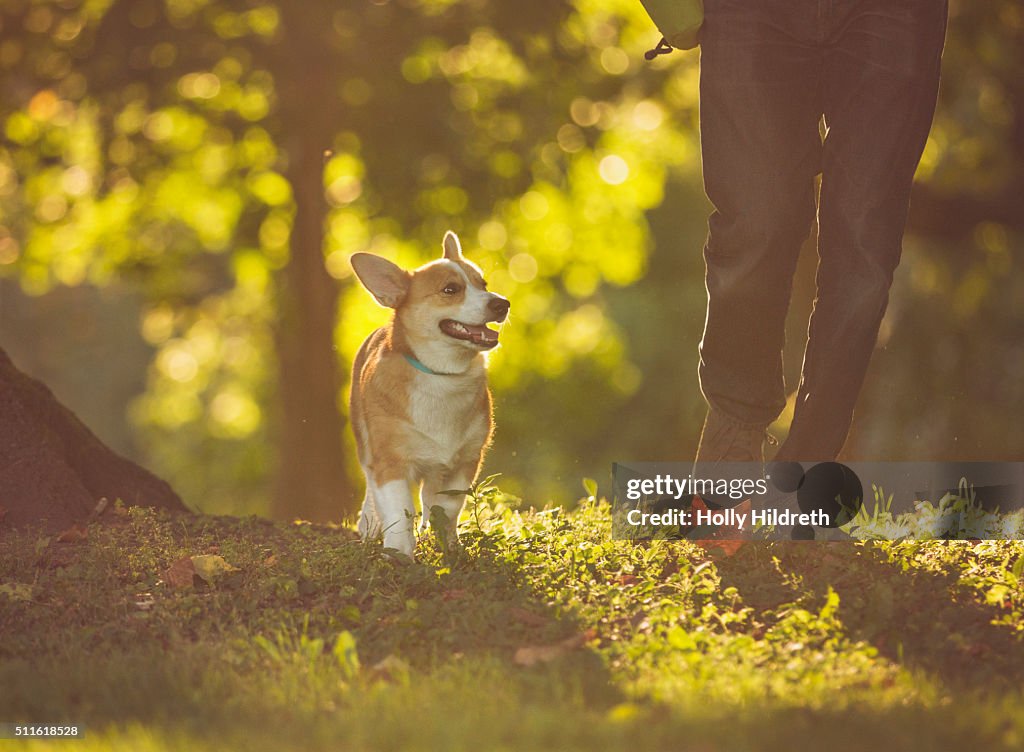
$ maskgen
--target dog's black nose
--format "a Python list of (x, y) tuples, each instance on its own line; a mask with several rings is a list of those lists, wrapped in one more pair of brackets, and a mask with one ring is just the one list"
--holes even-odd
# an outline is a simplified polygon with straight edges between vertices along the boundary
[(495, 315), (503, 318), (510, 311), (510, 303), (506, 298), (496, 297), (489, 301), (488, 306), (489, 311)]

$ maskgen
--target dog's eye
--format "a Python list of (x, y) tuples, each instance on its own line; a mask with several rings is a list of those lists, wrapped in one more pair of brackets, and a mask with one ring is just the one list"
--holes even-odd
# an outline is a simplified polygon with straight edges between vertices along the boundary
[(461, 286), (455, 283), (449, 283), (443, 288), (442, 292), (447, 295), (452, 295), (456, 294), (462, 290)]

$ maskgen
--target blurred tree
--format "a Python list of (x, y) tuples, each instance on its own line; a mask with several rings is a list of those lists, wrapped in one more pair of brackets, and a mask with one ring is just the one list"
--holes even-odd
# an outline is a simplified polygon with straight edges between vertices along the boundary
[[(4, 220), (12, 266), (28, 290), (135, 276), (151, 295), (142, 333), (159, 348), (152, 388), (136, 409), (142, 420), (164, 428), (158, 444), (180, 442), (195, 424), (236, 439), (268, 434), (259, 408), (274, 385), (266, 374), (245, 375), (247, 358), (222, 357), (273, 328), (276, 353), (277, 515), (320, 519), (351, 513), (355, 500), (343, 458), (338, 345), (348, 354), (375, 319), (365, 313), (336, 338), (338, 280), (348, 278), (347, 254), (366, 247), (414, 264), (449, 225), (472, 230), (491, 258), (514, 264), (498, 283), (530, 285), (523, 328), (505, 339), (540, 344), (535, 357), (504, 368), (506, 385), (535, 369), (550, 377), (565, 371), (574, 360), (597, 360), (597, 378), (627, 393), (637, 387), (599, 296), (600, 284), (629, 285), (644, 271), (645, 209), (659, 202), (666, 168), (675, 161), (665, 110), (647, 98), (670, 76), (641, 74), (643, 11), (633, 2), (538, 3), (514, 8), (504, 3), (383, 0), (343, 7), (320, 0), (288, 5), (242, 0), (114, 0), (110, 2), (4, 0), (2, 29), (3, 111), (9, 143), (0, 160), (7, 172)], [(189, 478), (187, 459), (172, 476)], [(370, 309), (352, 299), (345, 311)]]

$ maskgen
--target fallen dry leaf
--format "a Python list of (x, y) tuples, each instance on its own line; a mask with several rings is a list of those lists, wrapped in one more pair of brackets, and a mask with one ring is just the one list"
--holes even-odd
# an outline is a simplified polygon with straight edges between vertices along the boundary
[(520, 647), (514, 655), (514, 662), (519, 665), (528, 666), (552, 661), (565, 654), (580, 647), (595, 636), (594, 630), (588, 630), (551, 645)]
[(56, 538), (57, 542), (67, 543), (79, 542), (88, 539), (88, 531), (86, 527), (75, 523), (73, 526), (60, 533)]
[(33, 592), (33, 586), (25, 583), (12, 583), (0, 585), (0, 594), (13, 601), (27, 602), (32, 600)]
[[(727, 557), (731, 557), (741, 548), (749, 542), (743, 536), (748, 532), (732, 526), (721, 526), (718, 533), (708, 539), (693, 539), (694, 543), (709, 552), (719, 551)], [(695, 512), (707, 512), (708, 508), (699, 496), (693, 496), (690, 508)], [(750, 500), (746, 500), (736, 507), (737, 513), (748, 514), (751, 507)], [(722, 537), (724, 535), (737, 537)]]
[(212, 554), (192, 556), (191, 559), (195, 573), (208, 583), (213, 583), (218, 577), (222, 575), (240, 571), (239, 569), (229, 564), (224, 558), (219, 555)]
[(180, 589), (191, 587), (193, 584), (193, 579), (196, 572), (192, 557), (185, 556), (174, 562), (163, 572), (162, 576), (165, 582), (173, 588)]

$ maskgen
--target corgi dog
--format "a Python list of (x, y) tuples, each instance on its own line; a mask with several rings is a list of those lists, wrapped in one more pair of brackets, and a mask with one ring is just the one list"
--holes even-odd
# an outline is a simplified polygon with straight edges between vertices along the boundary
[(469, 488), (475, 479), (493, 432), (492, 403), (487, 384), (485, 354), (498, 345), (498, 332), (486, 325), (505, 321), (511, 308), (508, 299), (489, 291), (479, 267), (464, 258), (458, 236), (449, 230), (444, 237), (442, 257), (410, 272), (372, 253), (355, 253), (350, 260), (357, 277), (380, 304), (395, 310), (391, 322), (368, 336), (355, 357), (351, 386), (350, 416), (367, 488), (357, 528), (364, 539), (383, 535), (384, 546), (412, 559), (415, 547), (413, 486), (421, 490), (421, 531), (426, 529), (437, 506), (445, 516), (449, 547), (457, 543), (456, 526), (465, 498), (441, 493), (447, 490)]

